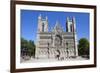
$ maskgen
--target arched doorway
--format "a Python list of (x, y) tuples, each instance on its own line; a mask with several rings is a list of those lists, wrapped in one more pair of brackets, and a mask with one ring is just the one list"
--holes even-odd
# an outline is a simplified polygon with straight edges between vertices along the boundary
[(55, 57), (59, 60), (60, 59), (61, 51), (60, 51), (62, 44), (62, 37), (59, 35), (55, 35), (55, 41), (54, 46), (55, 44), (55, 50), (56, 52)]
[(55, 38), (55, 47), (57, 47), (57, 48), (62, 45), (62, 37), (60, 35), (56, 35)]

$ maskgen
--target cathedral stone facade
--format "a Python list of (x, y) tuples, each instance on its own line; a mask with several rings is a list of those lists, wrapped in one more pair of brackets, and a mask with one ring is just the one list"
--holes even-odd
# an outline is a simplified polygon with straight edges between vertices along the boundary
[(63, 30), (61, 26), (62, 25), (58, 23), (60, 22), (55, 22), (55, 27), (51, 27), (53, 28), (50, 32), (48, 29), (49, 24), (48, 23), (49, 20), (48, 17), (44, 17), (46, 18), (44, 20), (40, 14), (38, 17), (38, 24), (37, 37), (36, 50), (35, 54), (35, 58), (39, 58), (37, 59), (44, 58), (57, 58), (57, 57), (65, 59), (68, 58), (73, 57), (77, 57), (78, 55), (77, 42), (76, 33), (75, 29), (76, 29), (75, 19), (74, 17), (71, 19), (70, 20), (67, 16), (66, 20), (66, 24), (65, 22), (66, 31)]

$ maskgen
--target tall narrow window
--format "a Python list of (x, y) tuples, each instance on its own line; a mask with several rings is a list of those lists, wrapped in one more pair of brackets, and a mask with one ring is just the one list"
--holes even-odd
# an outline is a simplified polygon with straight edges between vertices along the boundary
[(70, 28), (71, 32), (73, 32), (73, 27), (71, 23)]
[(44, 32), (44, 23), (42, 23), (42, 32)]

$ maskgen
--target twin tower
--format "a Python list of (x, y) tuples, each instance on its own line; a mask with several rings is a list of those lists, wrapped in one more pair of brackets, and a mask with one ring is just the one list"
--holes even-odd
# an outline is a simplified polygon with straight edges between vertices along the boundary
[[(48, 17), (46, 16), (44, 20), (41, 15), (41, 13), (38, 17), (38, 32), (48, 32)], [(75, 18), (74, 17), (71, 19), (68, 17), (67, 16), (66, 23), (66, 32), (75, 32), (76, 26)]]
[[(37, 57), (43, 57), (47, 56), (46, 51), (47, 53), (47, 49), (50, 48), (50, 53), (51, 51), (50, 55), (51, 57), (55, 57), (56, 56), (57, 48), (61, 54), (62, 53), (61, 57), (62, 56), (67, 56), (64, 54), (66, 54), (65, 52), (67, 47), (70, 46), (68, 49), (69, 49), (68, 52), (69, 55), (72, 56), (78, 56), (77, 41), (76, 33), (75, 28), (76, 30), (76, 24), (74, 16), (71, 20), (69, 17), (67, 17), (65, 25), (66, 29), (66, 32), (63, 32), (63, 30), (61, 26), (59, 26), (59, 23), (55, 23), (55, 26), (51, 28), (54, 28), (52, 32), (52, 29), (51, 32), (49, 32), (48, 27), (48, 19), (47, 15), (45, 18), (41, 18), (43, 17), (40, 15), (38, 17), (38, 32), (37, 41), (38, 39), (37, 43), (36, 56)], [(48, 44), (49, 42), (49, 47), (48, 46), (47, 42)], [(68, 45), (65, 44), (68, 43)]]

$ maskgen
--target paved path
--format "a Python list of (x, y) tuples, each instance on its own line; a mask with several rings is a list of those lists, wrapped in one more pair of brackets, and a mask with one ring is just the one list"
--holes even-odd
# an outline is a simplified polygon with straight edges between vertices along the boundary
[(79, 56), (80, 57), (74, 58), (67, 58), (64, 60), (52, 59), (36, 59), (31, 57), (29, 60), (25, 60), (21, 58), (21, 63), (26, 63), (39, 62), (47, 62), (60, 61), (71, 61), (82, 60), (86, 60), (86, 58), (83, 58)]

